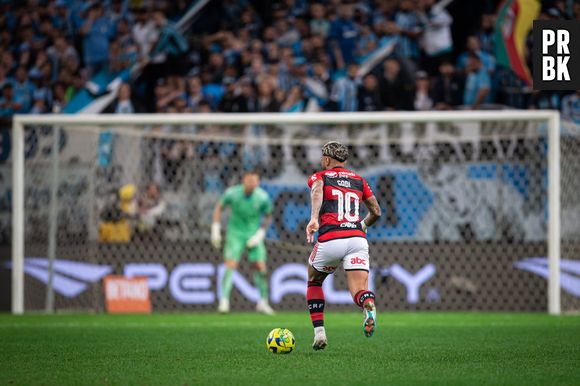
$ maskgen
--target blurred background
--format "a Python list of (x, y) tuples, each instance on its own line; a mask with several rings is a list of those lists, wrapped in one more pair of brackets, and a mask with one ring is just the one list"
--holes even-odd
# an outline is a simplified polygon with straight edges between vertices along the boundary
[[(103, 310), (101, 278), (108, 273), (150, 276), (153, 310), (215, 310), (215, 283), (222, 277), (221, 254), (209, 246), (210, 213), (219, 195), (248, 169), (260, 170), (263, 186), (274, 202), (274, 221), (267, 234), (273, 306), (285, 309), (304, 309), (302, 281), (310, 248), (303, 241), (303, 228), (309, 217), (307, 177), (319, 167), (320, 141), (330, 138), (348, 143), (353, 153), (351, 166), (370, 181), (386, 213), (370, 234), (376, 266), (372, 277), (384, 309), (455, 310), (545, 310), (547, 172), (545, 127), (533, 122), (477, 122), (469, 124), (309, 125), (140, 125), (135, 135), (111, 126), (89, 131), (68, 127), (58, 133), (58, 157), (52, 157), (54, 125), (25, 127), (25, 235), (26, 309), (45, 308), (51, 189), (56, 184), (58, 196), (56, 259), (60, 285), (55, 283), (57, 309)], [(254, 113), (269, 112), (289, 113), (519, 109), (560, 111), (568, 137), (562, 141), (563, 189), (563, 233), (570, 272), (578, 272), (580, 223), (580, 163), (579, 146), (580, 92), (534, 92), (531, 83), (531, 23), (533, 19), (580, 20), (580, 0), (486, 0), (250, 1), (246, 0), (152, 1), (0, 1), (0, 310), (10, 310), (10, 261), (12, 190), (11, 117), (16, 114)], [(235, 282), (234, 310), (250, 309), (256, 296), (244, 267)], [(580, 286), (575, 280), (562, 282), (568, 309), (579, 309)], [(338, 274), (335, 292), (329, 290), (329, 303), (348, 309), (351, 299), (341, 289), (345, 279)], [(49, 170), (55, 158), (60, 174), (55, 182)], [(187, 284), (187, 277), (196, 278), (206, 293)]]
[(580, 2), (574, 0), (510, 1), (500, 4), (500, 0), (454, 1), (417, 0), (317, 1), (294, 0), (276, 1), (184, 1), (90, 1), (56, 0), (52, 1), (3, 1), (0, 5), (0, 117), (9, 119), (13, 114), (44, 114), (52, 112), (118, 112), (271, 112), (465, 109), (480, 108), (559, 109), (570, 119), (579, 121), (577, 98), (564, 93), (536, 92), (532, 90), (526, 66), (530, 61), (531, 37), (513, 32), (516, 45), (522, 43), (525, 49), (514, 56), (509, 53), (510, 28), (525, 19), (580, 19)]

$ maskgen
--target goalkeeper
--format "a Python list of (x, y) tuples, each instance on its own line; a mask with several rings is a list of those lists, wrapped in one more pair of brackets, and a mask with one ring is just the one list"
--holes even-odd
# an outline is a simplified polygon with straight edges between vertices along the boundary
[(244, 174), (242, 183), (228, 188), (216, 204), (213, 214), (213, 223), (211, 229), (211, 242), (216, 249), (220, 249), (222, 241), (220, 222), (223, 208), (231, 207), (231, 212), (227, 228), (225, 246), (223, 251), (226, 269), (220, 287), (221, 298), (219, 302), (218, 311), (224, 313), (229, 312), (233, 273), (237, 268), (240, 258), (246, 248), (248, 252), (248, 258), (252, 265), (254, 280), (260, 294), (260, 299), (257, 303), (256, 310), (267, 314), (274, 313), (268, 302), (268, 289), (266, 275), (266, 249), (264, 243), (265, 232), (271, 221), (272, 215), (272, 203), (266, 192), (259, 187), (260, 177), (257, 172), (252, 171)]

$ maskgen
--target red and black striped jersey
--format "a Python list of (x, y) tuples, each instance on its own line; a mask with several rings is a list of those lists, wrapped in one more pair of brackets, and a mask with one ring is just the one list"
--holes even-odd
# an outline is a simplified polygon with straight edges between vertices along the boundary
[(320, 225), (319, 229), (318, 240), (320, 242), (336, 239), (354, 237), (367, 237), (361, 226), (360, 209), (361, 201), (366, 200), (374, 195), (372, 191), (364, 178), (349, 170), (341, 167), (337, 167), (312, 174), (308, 181), (308, 186), (312, 188), (313, 183), (319, 179), (323, 182), (323, 202), (320, 210), (319, 221)]

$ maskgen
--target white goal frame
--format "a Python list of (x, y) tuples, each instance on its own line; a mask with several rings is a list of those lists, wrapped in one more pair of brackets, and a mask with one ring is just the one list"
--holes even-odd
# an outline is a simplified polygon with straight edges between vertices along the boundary
[(50, 125), (54, 127), (74, 126), (79, 128), (97, 125), (120, 126), (167, 124), (181, 125), (194, 124), (214, 124), (233, 125), (256, 124), (371, 124), (409, 122), (429, 123), (442, 122), (528, 121), (548, 123), (548, 191), (549, 211), (547, 240), (548, 244), (549, 275), (548, 280), (548, 313), (554, 315), (561, 314), (560, 287), (560, 116), (559, 111), (500, 110), (502, 111), (397, 112), (331, 113), (282, 114), (278, 113), (240, 114), (222, 114), (218, 113), (200, 114), (182, 114), (82, 115), (17, 115), (13, 117), (12, 138), (13, 191), (12, 198), (12, 314), (20, 314), (24, 312), (24, 143), (24, 127), (30, 125)]

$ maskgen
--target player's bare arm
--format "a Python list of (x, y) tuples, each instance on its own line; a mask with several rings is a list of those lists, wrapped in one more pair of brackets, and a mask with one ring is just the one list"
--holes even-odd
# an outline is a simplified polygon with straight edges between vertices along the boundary
[(374, 225), (379, 218), (381, 217), (382, 213), (380, 206), (375, 196), (373, 196), (363, 201), (369, 212), (363, 221), (365, 225), (364, 226), (365, 228)]
[(318, 231), (319, 225), (319, 215), (320, 211), (323, 201), (323, 180), (318, 180), (313, 183), (311, 190), (311, 203), (312, 209), (311, 214), (311, 218), (306, 230), (307, 240), (311, 244), (314, 240), (314, 233)]

